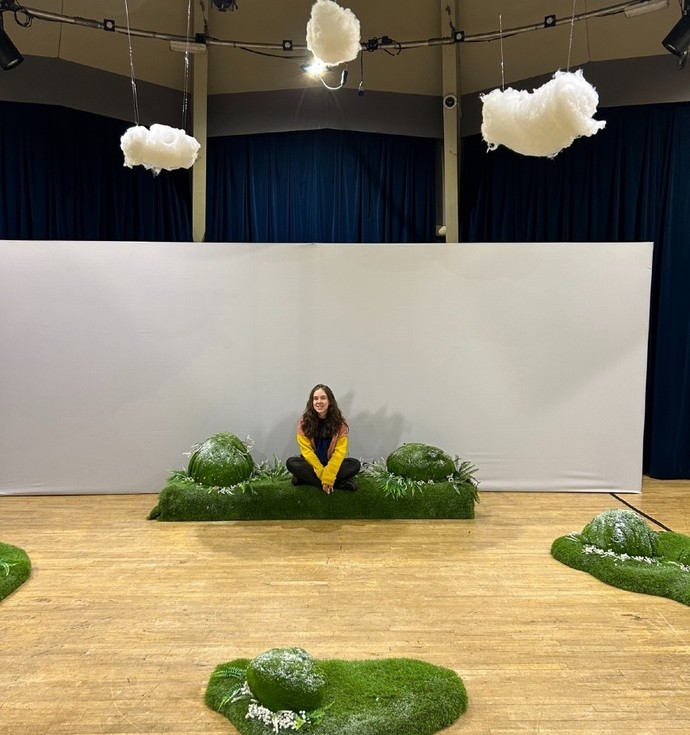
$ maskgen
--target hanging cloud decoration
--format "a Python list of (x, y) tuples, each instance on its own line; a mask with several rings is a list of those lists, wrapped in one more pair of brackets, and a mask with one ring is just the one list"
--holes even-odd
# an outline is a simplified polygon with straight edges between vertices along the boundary
[(504, 91), (496, 89), (481, 97), (483, 105), (482, 135), (491, 150), (495, 150), (500, 144), (523, 155), (553, 157), (579, 137), (593, 135), (606, 126), (604, 121), (593, 120), (599, 100), (597, 92), (584, 78), (581, 69), (573, 73), (557, 71), (551, 80), (531, 93), (508, 88)]
[(317, 0), (312, 8), (310, 20), (307, 25), (307, 48), (315, 57), (327, 65), (334, 66), (350, 61), (356, 58), (360, 51), (360, 22), (351, 10), (341, 7), (332, 0)]
[(183, 130), (160, 124), (152, 124), (150, 130), (143, 126), (134, 126), (128, 129), (121, 137), (121, 148), (125, 156), (124, 165), (130, 168), (136, 165), (141, 165), (157, 174), (162, 170), (172, 170), (180, 168), (190, 168), (196, 160), (199, 151), (200, 145), (196, 139), (187, 135)]

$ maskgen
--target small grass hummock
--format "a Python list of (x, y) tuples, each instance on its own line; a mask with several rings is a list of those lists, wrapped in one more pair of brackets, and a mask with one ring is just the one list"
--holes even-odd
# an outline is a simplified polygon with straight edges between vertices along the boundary
[[(276, 735), (297, 730), (316, 735), (432, 735), (454, 723), (467, 710), (467, 695), (463, 682), (454, 671), (414, 659), (397, 658), (374, 661), (354, 661), (332, 660), (315, 661), (319, 674), (326, 681), (318, 708), (308, 711), (270, 710), (254, 694), (247, 683), (247, 672), (256, 660), (238, 659), (217, 667), (210, 678), (205, 697), (207, 705), (227, 718), (241, 735)], [(279, 656), (281, 649), (271, 649), (271, 657)], [(288, 652), (303, 649), (282, 649)]]
[(29, 558), (25, 551), (17, 547), (6, 544), (0, 543), (0, 600), (5, 598), (25, 582), (31, 574), (31, 563)]
[(587, 572), (601, 581), (624, 590), (669, 598), (686, 605), (690, 605), (690, 537), (670, 531), (655, 532), (633, 511), (617, 509), (601, 513), (579, 533), (575, 532), (557, 539), (552, 543), (551, 552), (554, 558), (570, 567)]

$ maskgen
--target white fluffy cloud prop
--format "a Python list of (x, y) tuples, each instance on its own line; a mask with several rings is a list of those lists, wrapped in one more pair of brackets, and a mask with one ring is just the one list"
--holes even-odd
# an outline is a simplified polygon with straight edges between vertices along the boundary
[(599, 99), (595, 89), (583, 78), (582, 70), (574, 72), (556, 72), (553, 79), (531, 93), (508, 88), (504, 91), (496, 89), (481, 97), (483, 105), (483, 120), (481, 132), (491, 151), (502, 145), (523, 155), (553, 157), (579, 137), (593, 135), (605, 126), (605, 122), (591, 119), (596, 111)]
[(330, 66), (335, 66), (355, 59), (360, 51), (360, 22), (351, 10), (341, 7), (332, 0), (317, 0), (312, 8), (310, 20), (307, 25), (307, 48), (318, 59)]
[(190, 168), (196, 160), (199, 151), (200, 145), (196, 139), (187, 135), (183, 130), (159, 124), (152, 124), (150, 130), (143, 126), (133, 126), (126, 131), (121, 138), (121, 148), (125, 156), (124, 165), (130, 168), (136, 165), (141, 165), (157, 174), (162, 170), (172, 170), (180, 168)]

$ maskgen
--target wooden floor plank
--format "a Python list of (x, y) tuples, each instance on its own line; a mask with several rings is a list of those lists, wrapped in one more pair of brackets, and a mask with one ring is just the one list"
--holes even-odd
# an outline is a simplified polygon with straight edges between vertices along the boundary
[[(483, 492), (474, 521), (362, 521), (161, 523), (144, 520), (157, 499), (152, 495), (0, 497), (0, 541), (26, 549), (34, 565), (31, 579), (0, 604), (0, 734), (15, 735), (125, 735), (162, 733), (168, 735), (232, 735), (230, 723), (204, 706), (203, 693), (214, 666), (237, 657), (251, 657), (273, 646), (300, 645), (317, 657), (350, 659), (412, 657), (455, 669), (467, 685), (470, 709), (448, 732), (466, 735), (604, 735), (649, 735), (690, 732), (690, 609), (670, 600), (620, 591), (556, 562), (548, 552), (554, 538), (582, 528), (596, 513), (623, 504), (608, 494)], [(643, 495), (623, 497), (674, 530), (688, 533), (690, 483), (645, 481)]]

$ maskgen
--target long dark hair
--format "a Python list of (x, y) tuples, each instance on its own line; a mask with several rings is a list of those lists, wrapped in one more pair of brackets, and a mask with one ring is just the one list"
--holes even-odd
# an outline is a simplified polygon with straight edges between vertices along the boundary
[(313, 401), (314, 393), (320, 389), (324, 391), (328, 397), (329, 405), (325, 418), (324, 431), (324, 436), (333, 436), (337, 434), (341, 428), (343, 424), (347, 425), (347, 423), (342, 415), (332, 390), (326, 384), (317, 384), (311, 390), (302, 419), (302, 427), (305, 434), (308, 438), (313, 439), (316, 435), (318, 428), (319, 417), (313, 406)]

